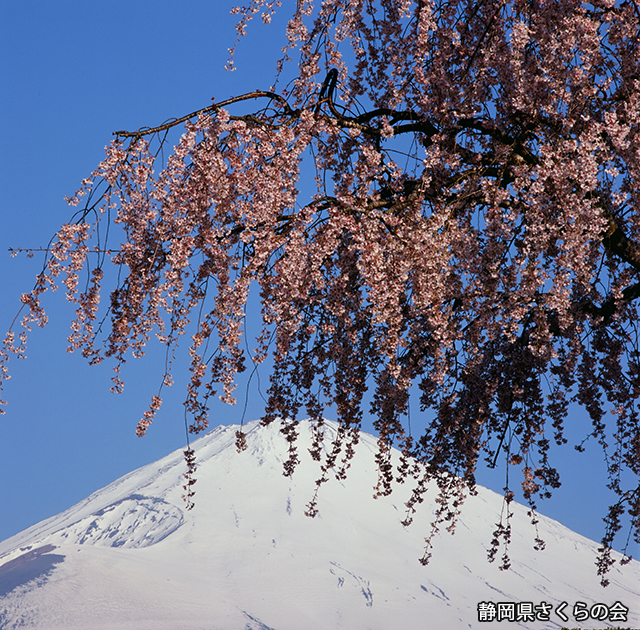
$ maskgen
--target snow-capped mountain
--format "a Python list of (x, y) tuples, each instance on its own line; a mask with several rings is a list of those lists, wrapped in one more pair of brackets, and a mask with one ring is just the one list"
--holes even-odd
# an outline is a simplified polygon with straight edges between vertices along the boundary
[[(181, 450), (127, 475), (71, 508), (0, 543), (0, 629), (236, 630), (393, 629), (525, 627), (530, 628), (570, 628), (640, 627), (640, 563), (633, 561), (621, 569), (617, 563), (610, 573), (611, 586), (602, 589), (594, 566), (597, 544), (542, 516), (538, 527), (547, 549), (539, 552), (533, 549), (535, 533), (523, 506), (514, 506), (510, 571), (487, 562), (487, 549), (503, 504), (501, 497), (485, 488), (467, 499), (455, 535), (439, 533), (429, 565), (419, 564), (434, 507), (435, 490), (429, 492), (412, 526), (402, 527), (409, 488), (398, 486), (390, 497), (371, 498), (377, 479), (375, 464), (376, 438), (363, 434), (346, 481), (332, 479), (321, 487), (318, 501), (319, 515), (312, 519), (304, 515), (320, 472), (306, 450), (310, 444), (310, 423), (299, 424), (300, 464), (291, 478), (282, 475), (282, 464), (287, 458), (287, 444), (276, 423), (264, 428), (256, 422), (245, 426), (248, 448), (240, 454), (235, 451), (235, 426), (217, 428), (193, 443), (197, 461), (196, 508), (188, 512), (182, 500), (185, 467)], [(337, 426), (327, 421), (327, 443)]]

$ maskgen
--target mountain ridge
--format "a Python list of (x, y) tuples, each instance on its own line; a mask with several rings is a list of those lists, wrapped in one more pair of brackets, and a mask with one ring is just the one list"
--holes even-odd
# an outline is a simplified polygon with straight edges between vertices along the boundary
[[(245, 425), (247, 451), (235, 452), (235, 426), (218, 427), (194, 442), (198, 478), (195, 510), (187, 511), (181, 498), (185, 467), (181, 449), (124, 476), (65, 511), (0, 543), (0, 603), (0, 629), (11, 630), (25, 624), (34, 628), (167, 628), (271, 629), (306, 628), (423, 628), (427, 616), (436, 622), (433, 627), (474, 628), (497, 627), (501, 622), (479, 622), (479, 602), (549, 602), (555, 607), (567, 601), (568, 622), (552, 614), (549, 622), (513, 623), (513, 627), (548, 628), (577, 625), (570, 612), (575, 603), (614, 605), (616, 601), (629, 608), (628, 619), (610, 626), (640, 625), (640, 562), (611, 570), (611, 587), (601, 589), (594, 564), (597, 544), (540, 515), (538, 527), (548, 546), (542, 553), (532, 550), (534, 535), (523, 506), (515, 505), (511, 570), (502, 571), (487, 562), (487, 548), (502, 505), (502, 497), (479, 486), (477, 496), (467, 498), (454, 537), (443, 531), (436, 538), (431, 563), (424, 568), (418, 563), (435, 506), (431, 490), (411, 527), (401, 527), (408, 488), (399, 485), (389, 497), (372, 498), (377, 479), (374, 457), (377, 439), (363, 432), (346, 481), (331, 480), (320, 488), (317, 518), (303, 516), (313, 493), (320, 468), (306, 451), (311, 441), (309, 423), (298, 424), (300, 463), (291, 479), (282, 475), (288, 447), (277, 423), (262, 428), (258, 421)], [(17, 579), (15, 560), (33, 554), (22, 561), (22, 581)], [(63, 612), (52, 603), (62, 599), (71, 603)], [(580, 627), (605, 627), (600, 620), (590, 620)], [(335, 434), (335, 424), (327, 421), (324, 431)]]

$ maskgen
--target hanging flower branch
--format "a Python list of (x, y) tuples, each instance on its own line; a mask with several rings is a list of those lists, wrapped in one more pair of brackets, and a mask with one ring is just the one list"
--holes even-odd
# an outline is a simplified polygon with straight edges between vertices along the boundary
[[(291, 474), (297, 464), (295, 423), (302, 412), (320, 423), (327, 404), (334, 408), (342, 429), (325, 453), (319, 428), (311, 451), (322, 467), (318, 488), (332, 470), (345, 476), (357, 441), (368, 389), (379, 440), (377, 493), (389, 494), (395, 477), (415, 483), (406, 523), (434, 479), (440, 492), (434, 532), (443, 521), (453, 526), (481, 458), (495, 466), (499, 458), (522, 469), (522, 488), (535, 524), (536, 497), (546, 497), (561, 481), (548, 453), (552, 442), (562, 445), (571, 402), (582, 404), (593, 421), (589, 436), (601, 444), (608, 466), (607, 484), (620, 498), (607, 517), (599, 573), (609, 570), (611, 544), (626, 510), (635, 539), (640, 540), (640, 433), (636, 403), (640, 390), (637, 301), (640, 296), (640, 18), (636, 2), (499, 2), (381, 0), (377, 3), (301, 0), (288, 26), (286, 55), (298, 54), (298, 76), (284, 91), (257, 91), (210, 106), (154, 128), (117, 132), (104, 160), (70, 203), (82, 209), (55, 237), (33, 292), (23, 295), (23, 329), (47, 323), (39, 296), (60, 281), (77, 309), (68, 343), (95, 363), (109, 356), (115, 363), (114, 390), (122, 389), (119, 370), (128, 355), (141, 356), (153, 336), (167, 347), (167, 384), (178, 340), (190, 334), (190, 380), (185, 404), (194, 434), (206, 428), (212, 398), (233, 404), (236, 379), (248, 359), (258, 365), (272, 352), (274, 363), (264, 423), (281, 416), (291, 453), (284, 472)], [(249, 291), (260, 293), (262, 330), (249, 357), (241, 347)], [(422, 435), (409, 436), (404, 419), (415, 384), (426, 421)], [(111, 260), (120, 270), (103, 320), (97, 321), (106, 261)], [(490, 555), (509, 542), (511, 489), (506, 485), (504, 520), (498, 524)], [(8, 356), (24, 354), (25, 336), (8, 333), (0, 356), (2, 375), (6, 379)], [(240, 14), (239, 35), (253, 15), (263, 11), (267, 21), (280, 4), (256, 0)], [(157, 396), (137, 427), (141, 436), (146, 432), (162, 400)], [(123, 242), (109, 254), (106, 235), (113, 224), (124, 232)], [(163, 157), (170, 132), (180, 127), (183, 134), (165, 162)], [(393, 443), (404, 452), (398, 469), (390, 455)], [(89, 270), (89, 283), (81, 290), (78, 273)], [(235, 109), (252, 104), (250, 115)]]

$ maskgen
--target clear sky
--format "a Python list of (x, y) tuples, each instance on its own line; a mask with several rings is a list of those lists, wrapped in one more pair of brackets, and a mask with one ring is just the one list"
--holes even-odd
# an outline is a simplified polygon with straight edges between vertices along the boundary
[[(42, 247), (71, 213), (63, 198), (73, 193), (100, 161), (113, 131), (155, 125), (233, 95), (271, 86), (280, 47), (284, 44), (283, 15), (268, 26), (253, 22), (237, 53), (235, 73), (224, 71), (227, 49), (235, 43), (234, 18), (228, 14), (234, 3), (223, 0), (136, 0), (84, 1), (0, 0), (0, 327), (3, 336), (18, 309), (20, 293), (30, 290), (42, 259), (10, 258), (8, 247)], [(3, 395), (10, 402), (0, 420), (0, 540), (61, 511), (124, 474), (185, 445), (181, 381), (178, 377), (153, 425), (145, 438), (135, 438), (135, 425), (157, 389), (161, 372), (161, 353), (152, 351), (141, 361), (130, 361), (125, 368), (126, 393), (118, 396), (109, 393), (110, 366), (89, 367), (80, 356), (65, 353), (71, 311), (61, 292), (48, 296), (50, 325), (31, 334), (27, 361), (10, 363), (12, 377)], [(595, 447), (580, 455), (568, 447), (557, 454), (566, 462), (564, 484), (553, 499), (541, 505), (539, 510), (586, 536), (600, 540), (609, 495), (603, 489), (604, 464)], [(231, 407), (218, 404), (211, 425), (239, 422), (243, 405)], [(504, 484), (504, 470), (481, 473), (478, 481), (499, 492)], [(249, 398), (246, 420), (261, 416), (261, 400), (255, 391)], [(582, 436), (589, 422), (580, 410), (571, 418)], [(412, 415), (412, 426), (420, 426), (417, 408)]]

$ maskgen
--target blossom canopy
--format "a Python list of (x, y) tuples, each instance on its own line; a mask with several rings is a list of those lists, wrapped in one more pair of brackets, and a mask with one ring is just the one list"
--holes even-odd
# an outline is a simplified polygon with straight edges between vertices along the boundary
[[(110, 357), (115, 363), (114, 389), (121, 390), (120, 367), (129, 355), (141, 356), (153, 337), (167, 348), (167, 385), (179, 340), (189, 338), (190, 378), (185, 404), (192, 433), (205, 429), (214, 396), (232, 404), (238, 373), (273, 356), (264, 422), (283, 417), (291, 454), (284, 471), (290, 475), (296, 465), (296, 420), (304, 413), (319, 426), (312, 454), (321, 467), (318, 489), (331, 473), (346, 475), (364, 413), (370, 409), (379, 438), (377, 493), (390, 493), (395, 478), (415, 484), (407, 509), (407, 524), (432, 479), (438, 484), (441, 506), (433, 523), (454, 522), (466, 491), (473, 491), (477, 465), (503, 458), (522, 469), (522, 490), (532, 509), (561, 482), (549, 455), (551, 443), (564, 444), (570, 404), (582, 404), (592, 420), (591, 438), (600, 442), (608, 465), (607, 483), (620, 500), (609, 511), (598, 570), (603, 576), (613, 562), (609, 549), (626, 511), (634, 537), (640, 543), (640, 466), (638, 308), (640, 281), (640, 10), (635, 2), (556, 0), (375, 0), (299, 0), (288, 25), (279, 81), (295, 66), (295, 76), (287, 86), (241, 95), (154, 128), (116, 133), (104, 160), (70, 202), (79, 209), (53, 240), (34, 290), (23, 296), (23, 332), (7, 334), (0, 359), (4, 379), (10, 354), (24, 354), (28, 327), (47, 323), (40, 294), (60, 281), (77, 309), (68, 343), (94, 363)], [(260, 294), (262, 328), (251, 352), (243, 349), (249, 293)], [(238, 36), (256, 14), (268, 22), (281, 2), (256, 0), (238, 10)], [(320, 426), (326, 407), (333, 407), (341, 428), (335, 442), (323, 451)], [(419, 397), (425, 429), (411, 436), (405, 421), (411, 395)], [(510, 536), (509, 509), (492, 542), (491, 559)], [(162, 401), (159, 393), (137, 427), (144, 435)], [(107, 308), (101, 313), (100, 294), (113, 275)], [(404, 452), (399, 467), (391, 464), (392, 443)], [(175, 129), (183, 133), (171, 151), (165, 151)], [(106, 273), (110, 260), (119, 273)], [(506, 505), (515, 495), (505, 488)]]

